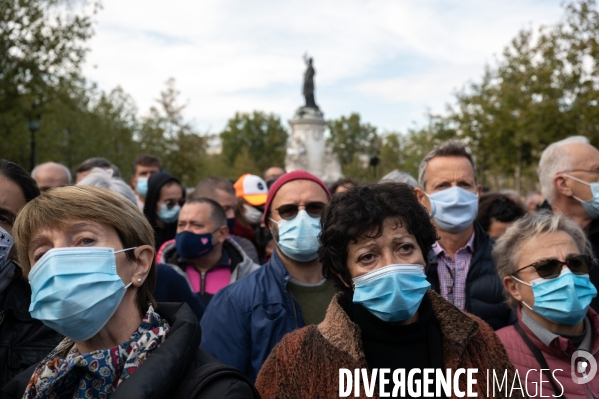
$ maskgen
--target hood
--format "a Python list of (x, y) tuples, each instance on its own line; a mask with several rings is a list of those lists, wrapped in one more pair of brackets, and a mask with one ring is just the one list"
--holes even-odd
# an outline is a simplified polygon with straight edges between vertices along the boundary
[(166, 184), (170, 182), (175, 182), (183, 187), (178, 179), (166, 173), (153, 173), (148, 180), (148, 191), (145, 200), (143, 212), (147, 219), (154, 228), (156, 225), (156, 206), (158, 201), (161, 188)]

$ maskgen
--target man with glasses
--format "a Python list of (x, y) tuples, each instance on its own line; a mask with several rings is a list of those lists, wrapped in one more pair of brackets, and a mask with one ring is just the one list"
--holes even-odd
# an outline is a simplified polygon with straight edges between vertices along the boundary
[(478, 184), (475, 164), (470, 151), (465, 144), (452, 140), (433, 149), (420, 163), (418, 182), (420, 186), (414, 189), (420, 203), (428, 209), (433, 219), (439, 238), (430, 251), (426, 273), (432, 288), (461, 310), (478, 316), (496, 330), (509, 324), (511, 312), (505, 303), (502, 293), (502, 286), (491, 253), (494, 242), (476, 221), (479, 197), (483, 188)]
[(323, 320), (328, 306), (337, 289), (324, 279), (317, 252), (319, 245), (320, 217), (330, 197), (327, 187), (321, 180), (307, 172), (299, 170), (282, 175), (271, 187), (265, 205), (264, 222), (272, 233), (277, 245), (272, 257), (260, 270), (224, 288), (215, 295), (202, 318), (202, 347), (223, 362), (239, 369), (254, 381), (258, 372), (273, 348), (285, 334), (309, 324), (318, 324)]
[[(594, 256), (599, 258), (599, 150), (590, 144), (588, 139), (583, 136), (573, 136), (549, 145), (543, 152), (539, 162), (538, 173), (543, 193), (546, 199), (545, 207), (551, 209), (553, 213), (565, 215), (574, 221), (582, 228), (591, 244), (593, 249)], [(595, 287), (599, 287), (599, 272), (597, 268), (590, 273), (590, 277)], [(590, 306), (595, 310), (599, 312), (599, 299), (595, 298)]]

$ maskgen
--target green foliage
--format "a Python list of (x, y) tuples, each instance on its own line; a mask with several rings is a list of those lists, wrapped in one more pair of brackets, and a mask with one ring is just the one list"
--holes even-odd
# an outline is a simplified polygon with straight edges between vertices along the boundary
[[(229, 167), (233, 166), (234, 172), (241, 171), (248, 174), (251, 169), (260, 176), (262, 171), (274, 164), (284, 165), (288, 132), (282, 125), (279, 117), (255, 110), (252, 114), (242, 113), (236, 113), (234, 117), (229, 120), (225, 129), (220, 135), (222, 142), (222, 157)], [(246, 149), (248, 156), (242, 156), (244, 149)], [(237, 162), (240, 157), (244, 163)]]
[(367, 123), (361, 124), (360, 115), (356, 113), (352, 113), (349, 117), (342, 116), (340, 119), (328, 121), (328, 126), (330, 135), (326, 143), (332, 145), (333, 153), (336, 154), (343, 169), (356, 161), (356, 157), (361, 154), (368, 155), (374, 155), (377, 149), (378, 139), (376, 128)]

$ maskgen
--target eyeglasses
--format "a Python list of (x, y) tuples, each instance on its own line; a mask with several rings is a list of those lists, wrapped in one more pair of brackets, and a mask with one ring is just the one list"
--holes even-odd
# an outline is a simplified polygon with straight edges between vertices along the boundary
[(167, 208), (167, 209), (171, 209), (177, 205), (182, 206), (183, 206), (185, 202), (185, 198), (182, 198), (178, 199), (169, 199), (165, 200), (165, 204)]
[(563, 265), (567, 266), (573, 274), (581, 275), (588, 274), (592, 267), (596, 266), (597, 259), (587, 255), (578, 255), (569, 258), (565, 261), (561, 261), (557, 259), (545, 259), (526, 266), (516, 271), (514, 275), (523, 270), (529, 267), (534, 267), (541, 278), (552, 279), (559, 276)]
[[(286, 220), (290, 220), (296, 217), (299, 211), (300, 205), (292, 204), (286, 204), (275, 209), (279, 214), (281, 218)], [(305, 205), (304, 207), (307, 213), (312, 217), (320, 217), (326, 205), (321, 202), (312, 202)]]

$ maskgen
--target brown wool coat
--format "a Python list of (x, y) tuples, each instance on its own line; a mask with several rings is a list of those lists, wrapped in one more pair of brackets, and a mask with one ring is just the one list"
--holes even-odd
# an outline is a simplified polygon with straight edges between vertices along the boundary
[[(368, 368), (362, 345), (361, 332), (358, 325), (353, 323), (339, 304), (339, 294), (333, 298), (327, 311), (325, 319), (319, 326), (311, 325), (287, 334), (273, 350), (261, 369), (256, 382), (256, 386), (263, 399), (322, 398), (339, 398), (339, 369)], [(503, 376), (504, 371), (508, 369), (508, 381), (513, 382), (515, 370), (503, 346), (491, 327), (478, 318), (462, 312), (431, 289), (427, 294), (431, 300), (434, 314), (439, 323), (443, 339), (442, 345), (444, 365), (453, 371), (459, 368), (478, 368), (477, 383), (473, 386), (479, 397), (487, 397), (486, 372), (494, 369)], [(460, 389), (466, 392), (466, 378), (463, 374), (460, 379)], [(510, 398), (521, 398), (522, 392), (514, 389)], [(387, 391), (392, 391), (393, 382), (387, 386)], [(366, 398), (362, 384), (361, 397)], [(378, 385), (374, 397), (378, 398)], [(489, 397), (493, 396), (491, 391)]]

